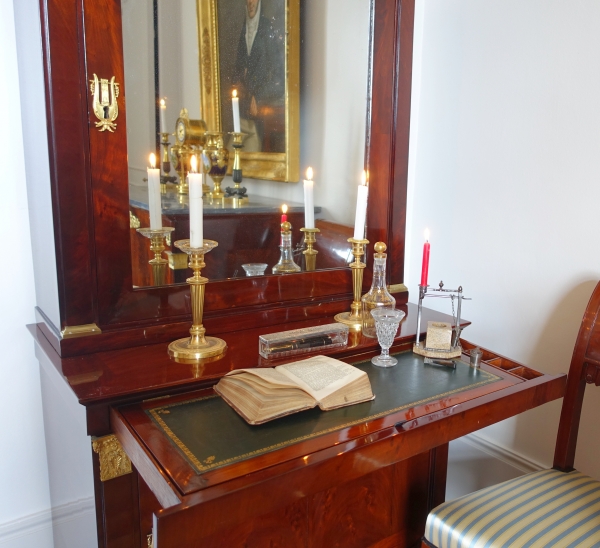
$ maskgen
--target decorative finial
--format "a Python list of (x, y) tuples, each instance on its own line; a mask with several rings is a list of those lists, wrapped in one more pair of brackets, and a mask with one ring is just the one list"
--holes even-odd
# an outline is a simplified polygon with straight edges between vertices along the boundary
[(376, 253), (375, 256), (377, 258), (381, 258), (381, 259), (386, 257), (385, 252), (387, 248), (386, 244), (382, 242), (378, 242), (374, 244), (374, 249)]

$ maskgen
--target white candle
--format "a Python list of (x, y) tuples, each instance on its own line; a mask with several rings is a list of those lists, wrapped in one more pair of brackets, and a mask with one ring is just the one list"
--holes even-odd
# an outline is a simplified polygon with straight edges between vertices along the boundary
[(203, 246), (203, 200), (202, 175), (197, 172), (198, 165), (196, 156), (192, 156), (191, 161), (191, 170), (188, 175), (189, 193), (189, 210), (190, 232), (190, 246), (193, 248), (199, 248)]
[(237, 90), (233, 90), (232, 97), (233, 119), (234, 128), (234, 132), (241, 133), (240, 118), (239, 103), (239, 99), (237, 96)]
[(368, 189), (366, 173), (367, 172), (363, 171), (362, 184), (358, 186), (358, 190), (356, 206), (355, 220), (354, 239), (359, 240), (363, 240), (365, 235), (364, 231), (365, 229), (368, 194)]
[(155, 168), (156, 164), (156, 158), (154, 153), (151, 153), (149, 159), (151, 167), (147, 168), (148, 184), (148, 205), (151, 229), (160, 229), (162, 225), (161, 196), (160, 187), (160, 170)]
[(312, 179), (313, 177), (313, 171), (311, 167), (308, 167), (306, 171), (306, 178), (304, 181), (304, 195), (305, 217), (305, 228), (314, 229), (314, 196), (313, 191), (314, 183)]
[(166, 104), (165, 99), (161, 99), (160, 102), (160, 129), (161, 133), (167, 133), (166, 114)]

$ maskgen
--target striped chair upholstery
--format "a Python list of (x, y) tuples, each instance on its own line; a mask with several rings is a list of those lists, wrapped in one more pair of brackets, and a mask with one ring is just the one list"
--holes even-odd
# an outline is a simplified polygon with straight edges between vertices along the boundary
[(524, 475), (516, 479), (499, 484), (442, 504), (433, 510), (428, 517), (425, 534), (426, 540), (439, 548), (504, 548), (529, 547), (533, 548), (600, 547), (600, 482), (575, 471), (567, 473), (552, 469)]

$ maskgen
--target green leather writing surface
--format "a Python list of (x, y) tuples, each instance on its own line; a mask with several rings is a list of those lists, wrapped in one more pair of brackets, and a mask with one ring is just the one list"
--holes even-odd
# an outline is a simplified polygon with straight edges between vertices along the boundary
[(197, 472), (201, 473), (271, 451), (285, 446), (380, 417), (408, 408), (444, 398), (443, 397), (497, 381), (501, 378), (480, 369), (475, 369), (463, 362), (458, 362), (455, 370), (443, 367), (425, 365), (422, 357), (410, 352), (395, 354), (399, 361), (395, 367), (384, 369), (373, 366), (370, 361), (354, 364), (368, 374), (375, 397), (372, 401), (324, 412), (317, 408), (286, 416), (261, 425), (251, 426), (217, 395), (159, 406), (145, 411), (178, 449)]

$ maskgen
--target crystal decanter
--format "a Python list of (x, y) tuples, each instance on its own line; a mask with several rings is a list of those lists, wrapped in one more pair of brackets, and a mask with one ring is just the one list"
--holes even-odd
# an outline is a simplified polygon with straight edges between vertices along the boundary
[(371, 314), (371, 310), (378, 308), (395, 308), (396, 300), (389, 292), (386, 285), (386, 268), (387, 254), (385, 253), (387, 246), (382, 242), (377, 242), (374, 247), (375, 251), (374, 258), (373, 276), (371, 289), (361, 298), (362, 310), (362, 334), (368, 337), (375, 338), (377, 337), (374, 319)]
[(279, 261), (272, 269), (273, 274), (282, 273), (286, 273), (301, 272), (301, 267), (294, 262), (293, 255), (291, 237), (291, 224), (287, 221), (281, 223), (281, 242), (280, 247), (281, 253)]

